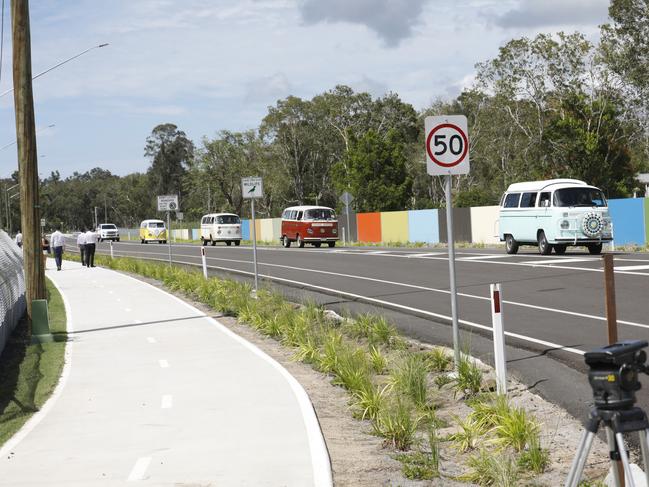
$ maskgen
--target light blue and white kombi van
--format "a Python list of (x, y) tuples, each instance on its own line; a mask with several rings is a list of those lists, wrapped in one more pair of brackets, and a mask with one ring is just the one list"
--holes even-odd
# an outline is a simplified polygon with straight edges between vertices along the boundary
[(520, 245), (536, 245), (542, 255), (549, 255), (554, 247), (556, 254), (564, 254), (568, 246), (586, 246), (591, 254), (599, 254), (602, 249), (602, 244), (613, 239), (611, 221), (605, 197), (601, 190), (582, 181), (573, 179), (553, 179), (544, 181), (526, 182), (511, 184), (501, 199), (499, 217), (499, 238), (506, 243), (507, 254), (516, 254)]

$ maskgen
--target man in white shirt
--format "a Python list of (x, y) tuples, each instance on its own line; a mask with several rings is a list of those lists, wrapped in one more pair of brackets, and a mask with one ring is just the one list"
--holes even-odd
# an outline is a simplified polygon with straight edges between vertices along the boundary
[(21, 232), (19, 230), (15, 237), (15, 241), (18, 246), (21, 247), (22, 247), (23, 244), (22, 239), (23, 241), (23, 236)]
[(54, 256), (56, 261), (57, 271), (61, 271), (62, 261), (62, 257), (64, 249), (65, 241), (63, 234), (60, 232), (60, 228), (58, 226), (53, 234), (51, 235), (50, 244), (53, 249)]
[(85, 234), (85, 245), (86, 267), (95, 267), (94, 262), (94, 258), (97, 239), (97, 235), (93, 230), (88, 230)]
[(86, 229), (82, 227), (82, 231), (79, 234), (77, 238), (77, 243), (80, 253), (81, 260), (82, 266), (86, 266), (85, 257), (85, 246), (86, 242), (85, 235)]

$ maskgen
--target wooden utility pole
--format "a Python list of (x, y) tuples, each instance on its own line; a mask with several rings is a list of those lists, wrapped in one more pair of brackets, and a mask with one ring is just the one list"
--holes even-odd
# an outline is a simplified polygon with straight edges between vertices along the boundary
[(41, 244), (39, 189), (32, 82), (30, 29), (28, 0), (11, 0), (12, 22), (13, 58), (13, 83), (19, 170), (20, 196), (23, 243), (24, 268), (26, 287), (27, 312), (30, 323), (32, 316), (32, 302), (36, 299), (45, 299), (45, 286)]
[(603, 255), (604, 268), (605, 290), (605, 307), (607, 320), (608, 342), (610, 344), (616, 343), (618, 340), (617, 326), (616, 307), (615, 284), (614, 279), (614, 266), (613, 255), (608, 253)]

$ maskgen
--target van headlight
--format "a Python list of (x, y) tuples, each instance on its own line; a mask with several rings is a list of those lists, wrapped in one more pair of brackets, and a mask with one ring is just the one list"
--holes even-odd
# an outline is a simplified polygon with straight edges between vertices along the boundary
[(333, 228), (332, 233), (335, 235), (337, 235), (337, 229), (335, 228)]
[(562, 220), (560, 224), (560, 228), (564, 230), (566, 230), (570, 228), (570, 222), (567, 220)]
[(311, 235), (312, 233), (313, 235), (313, 229), (309, 228), (307, 229), (307, 233)]

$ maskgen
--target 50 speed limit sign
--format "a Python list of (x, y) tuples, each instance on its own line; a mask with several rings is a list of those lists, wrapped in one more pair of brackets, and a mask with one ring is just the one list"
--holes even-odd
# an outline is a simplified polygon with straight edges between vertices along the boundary
[(443, 175), (468, 174), (470, 170), (469, 157), (469, 142), (466, 116), (461, 115), (451, 116), (429, 116), (425, 120), (427, 173), (431, 175)]

